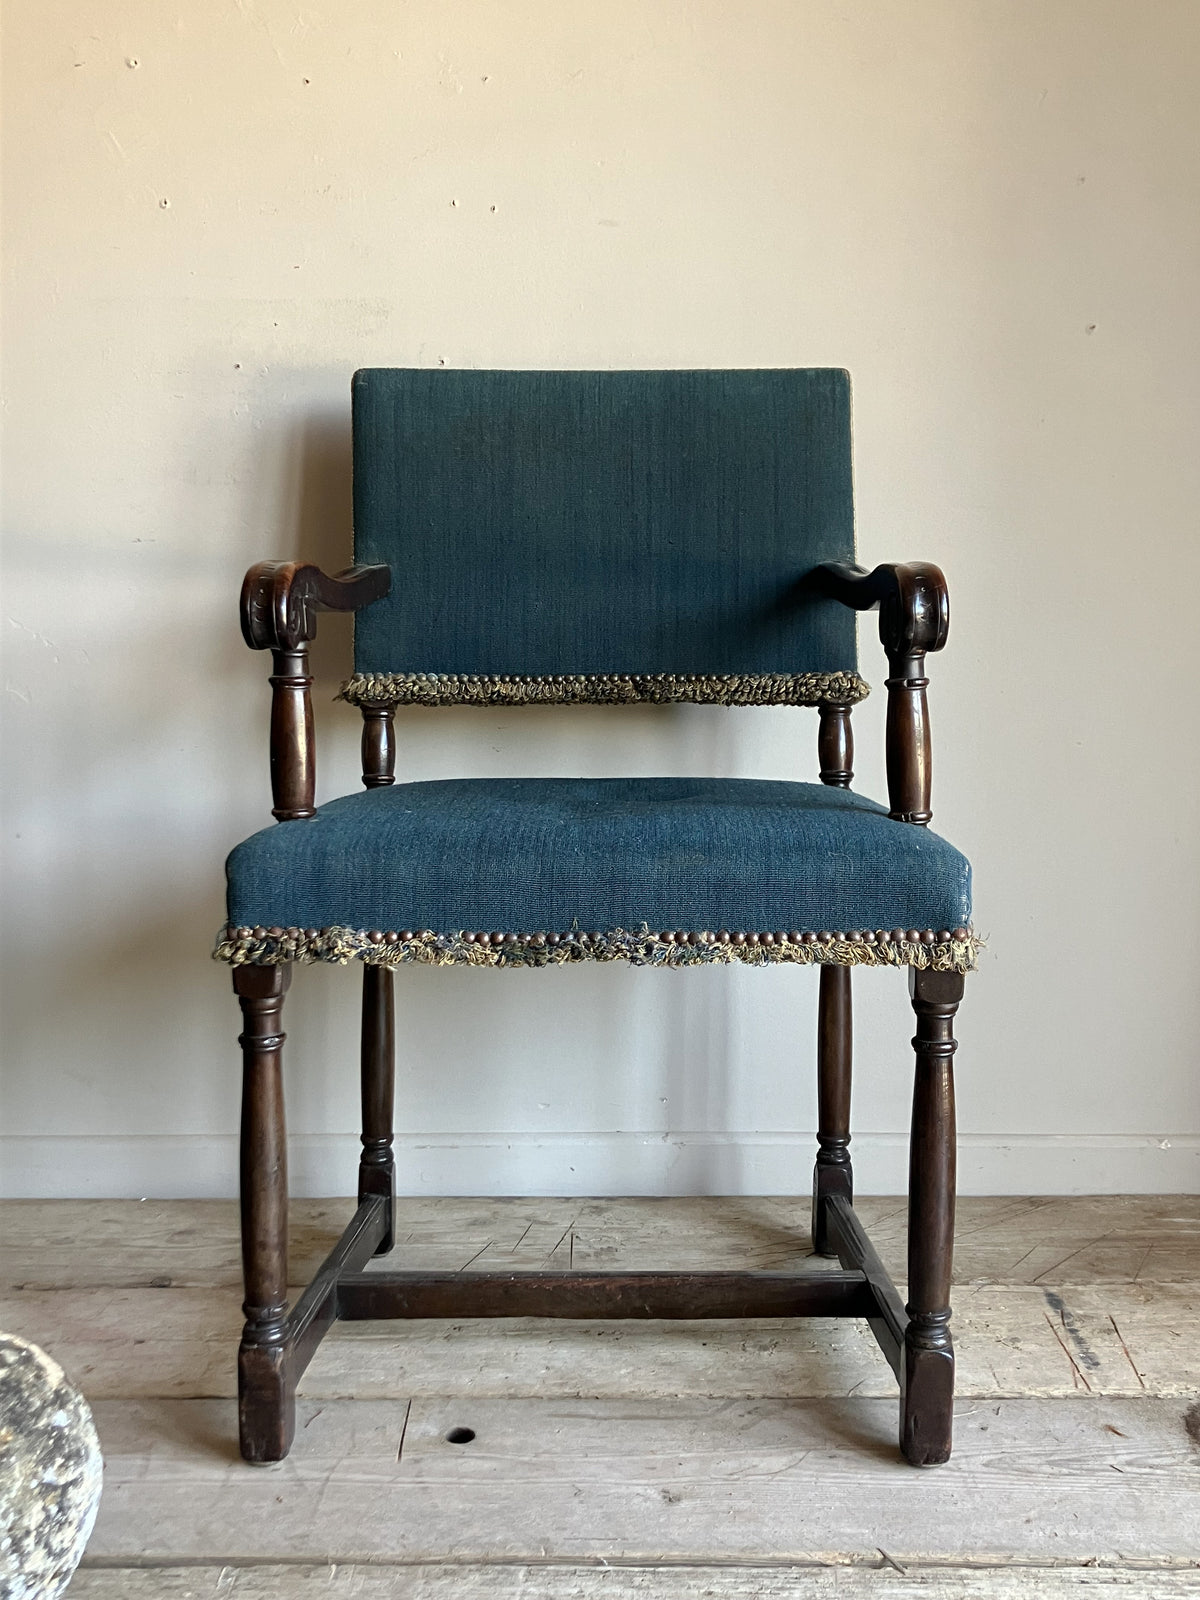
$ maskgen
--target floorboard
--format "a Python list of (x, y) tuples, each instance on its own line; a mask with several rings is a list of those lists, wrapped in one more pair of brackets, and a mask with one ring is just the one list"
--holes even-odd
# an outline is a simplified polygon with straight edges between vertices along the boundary
[[(963, 1200), (957, 1228), (955, 1314), (960, 1379), (953, 1461), (929, 1473), (903, 1467), (895, 1450), (896, 1386), (866, 1330), (849, 1321), (671, 1323), (474, 1321), (342, 1325), (322, 1346), (305, 1380), (295, 1452), (278, 1468), (249, 1469), (236, 1458), (232, 1371), (239, 1316), (236, 1207), (224, 1202), (11, 1202), (0, 1206), (0, 1322), (53, 1352), (92, 1400), (106, 1456), (101, 1516), (70, 1600), (167, 1600), (493, 1596), (500, 1600), (823, 1596), (1004, 1600), (1114, 1592), (1167, 1599), (1200, 1592), (1200, 1197)], [(403, 1200), (398, 1207), (397, 1249), (380, 1268), (814, 1269), (802, 1198)], [(343, 1228), (351, 1202), (298, 1202), (292, 1207), (292, 1277), (304, 1282)], [(866, 1198), (859, 1207), (885, 1263), (903, 1279), (906, 1207), (898, 1199)], [(475, 1430), (468, 1446), (445, 1440), (452, 1426)]]

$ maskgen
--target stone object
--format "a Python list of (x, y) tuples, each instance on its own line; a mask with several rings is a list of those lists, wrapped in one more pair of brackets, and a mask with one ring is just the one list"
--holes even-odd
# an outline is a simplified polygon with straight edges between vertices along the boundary
[(0, 1332), (0, 1600), (55, 1600), (65, 1589), (81, 1557), (93, 1525), (101, 1492), (102, 1458), (90, 1411), (82, 1396), (70, 1385), (60, 1367), (36, 1345)]

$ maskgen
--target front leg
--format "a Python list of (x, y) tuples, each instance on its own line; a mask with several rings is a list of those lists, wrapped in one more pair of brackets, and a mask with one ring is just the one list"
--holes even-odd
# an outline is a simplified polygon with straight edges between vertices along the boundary
[(287, 1244), (288, 1210), (286, 1140), (283, 1091), (281, 1011), (291, 975), (291, 966), (242, 965), (233, 969), (233, 984), (243, 1011), (243, 1092), (240, 1148), (242, 1249), (246, 1316), (239, 1354), (239, 1425), (241, 1454), (248, 1462), (261, 1463), (282, 1460), (290, 1448), (294, 1432), (295, 1388), (287, 1323)]
[(945, 1462), (951, 1454), (954, 1375), (954, 1350), (949, 1326), (955, 1201), (956, 1161), (953, 1059), (956, 1048), (952, 1025), (965, 986), (962, 973), (910, 969), (910, 994), (916, 1017), (916, 1071), (910, 1151), (907, 1326), (902, 1357), (900, 1444), (906, 1459), (915, 1466)]

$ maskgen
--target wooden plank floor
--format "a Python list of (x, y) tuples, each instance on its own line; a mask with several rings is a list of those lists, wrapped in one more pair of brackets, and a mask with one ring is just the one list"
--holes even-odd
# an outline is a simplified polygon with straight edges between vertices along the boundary
[[(325, 1341), (303, 1384), (296, 1449), (279, 1467), (251, 1470), (236, 1458), (233, 1359), (238, 1327), (236, 1208), (219, 1202), (8, 1202), (0, 1206), (0, 1325), (47, 1346), (92, 1400), (107, 1460), (104, 1501), (86, 1560), (69, 1593), (99, 1600), (200, 1597), (449, 1597), (725, 1596), (967, 1597), (1200, 1594), (1200, 1198), (965, 1199), (959, 1215), (955, 1324), (960, 1375), (954, 1460), (927, 1473), (904, 1467), (895, 1451), (896, 1387), (868, 1332), (850, 1321), (663, 1323), (472, 1321), (343, 1325)], [(673, 1200), (404, 1200), (396, 1252), (379, 1267), (813, 1268), (802, 1200), (733, 1198)], [(294, 1205), (292, 1276), (304, 1280), (351, 1212), (344, 1201)], [(859, 1207), (886, 1264), (903, 1276), (904, 1203), (868, 1198)], [(453, 1446), (445, 1434), (465, 1425), (475, 1440)]]

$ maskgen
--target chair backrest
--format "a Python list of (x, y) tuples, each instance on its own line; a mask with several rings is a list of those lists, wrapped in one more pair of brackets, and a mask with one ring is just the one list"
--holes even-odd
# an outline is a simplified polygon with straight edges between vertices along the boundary
[[(606, 371), (508, 371), (365, 369), (353, 381), (355, 560), (392, 566), (392, 593), (356, 618), (355, 674), (421, 680), (423, 700), (465, 698), (453, 686), (468, 679), (541, 680), (543, 691), (508, 698), (611, 699), (614, 678), (650, 687), (615, 697), (811, 702), (823, 697), (796, 687), (808, 675), (855, 674), (856, 620), (845, 608), (799, 587), (817, 562), (854, 559), (849, 376), (837, 369)], [(568, 679), (572, 692), (555, 695), (552, 679)]]

